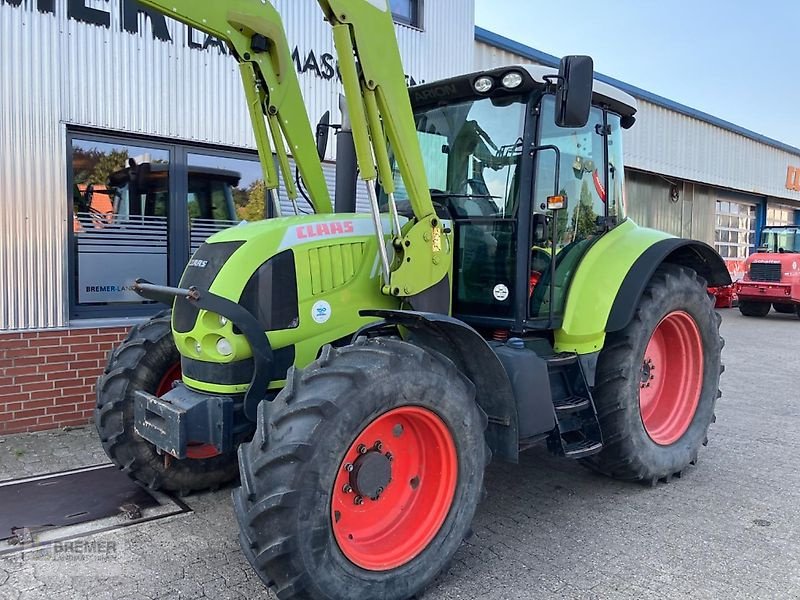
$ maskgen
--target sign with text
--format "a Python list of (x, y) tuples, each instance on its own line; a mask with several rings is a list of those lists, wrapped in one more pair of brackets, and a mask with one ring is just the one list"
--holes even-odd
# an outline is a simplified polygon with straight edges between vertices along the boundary
[[(149, 22), (153, 39), (169, 43), (176, 43), (167, 25), (168, 18), (155, 10), (145, 7), (135, 0), (117, 0), (102, 8), (91, 6), (91, 0), (66, 0), (66, 15), (68, 19), (83, 23), (108, 29), (112, 28), (112, 13), (118, 11), (119, 17), (119, 26), (122, 31), (135, 35), (140, 33), (140, 15)], [(341, 80), (337, 62), (332, 52), (318, 49), (302, 50), (296, 45), (292, 52), (292, 59), (299, 74), (310, 73), (321, 79), (330, 80), (334, 78)], [(190, 49), (207, 50), (213, 48), (222, 55), (229, 55), (229, 49), (226, 43), (214, 37), (187, 26), (184, 42)], [(20, 8), (27, 6), (33, 8), (41, 13), (56, 16), (57, 11), (56, 0), (31, 0), (27, 3), (23, 0), (0, 0), (0, 5), (5, 4)], [(407, 85), (416, 85), (425, 81), (406, 74)]]
[(794, 191), (800, 191), (800, 167), (789, 166), (787, 170), (786, 189)]

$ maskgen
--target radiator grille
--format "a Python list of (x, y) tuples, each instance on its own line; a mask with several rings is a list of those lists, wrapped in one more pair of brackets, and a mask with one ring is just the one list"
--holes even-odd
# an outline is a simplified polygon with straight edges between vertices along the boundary
[(777, 263), (761, 263), (755, 262), (750, 264), (750, 278), (752, 281), (775, 282), (780, 282), (781, 278), (781, 264)]
[(312, 249), (308, 251), (310, 275), (313, 295), (318, 295), (343, 286), (353, 279), (362, 261), (364, 250), (364, 242), (343, 244)]

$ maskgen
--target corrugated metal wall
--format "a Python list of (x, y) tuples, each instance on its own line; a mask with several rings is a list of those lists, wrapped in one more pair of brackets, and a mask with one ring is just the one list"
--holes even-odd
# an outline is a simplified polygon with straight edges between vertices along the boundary
[(626, 133), (626, 159), (628, 165), (640, 169), (751, 193), (800, 200), (800, 194), (786, 189), (787, 166), (800, 163), (800, 157), (780, 149), (761, 143), (725, 129), (648, 102), (640, 102), (636, 125)]
[[(714, 241), (716, 195), (713, 189), (703, 185), (671, 180), (651, 174), (627, 169), (626, 174), (626, 192), (628, 200), (628, 215), (639, 225), (655, 228), (679, 236), (700, 240), (713, 245)], [(677, 198), (673, 194), (673, 182), (677, 188)]]
[(61, 64), (58, 22), (52, 18), (33, 17), (26, 11), (0, 5), (0, 286), (0, 329), (31, 326), (50, 326), (63, 324), (67, 296), (66, 277), (68, 223), (67, 219), (65, 127), (60, 123), (59, 104), (60, 89), (58, 75)]
[[(38, 12), (36, 0), (23, 0), (19, 7), (0, 1), (0, 272), (0, 330), (65, 326), (68, 318), (67, 283), (69, 208), (66, 180), (66, 127), (77, 126), (241, 148), (254, 148), (253, 140), (235, 61), (212, 46), (205, 51), (188, 47), (188, 28), (169, 20), (170, 43), (153, 39), (151, 22), (140, 14), (137, 35), (122, 31), (121, 0), (86, 0), (85, 5), (110, 14), (110, 26), (106, 28), (68, 18), (67, 0), (55, 0), (55, 14)], [(424, 2), (424, 31), (400, 25), (396, 26), (407, 74), (419, 83), (471, 70), (474, 27), (474, 0), (438, 0)], [(312, 50), (317, 60), (334, 50), (331, 35), (315, 0), (274, 0), (283, 17), (291, 47), (297, 46), (303, 65)], [(314, 122), (328, 109), (337, 122), (339, 81), (325, 79), (310, 68), (299, 76), (310, 119)], [(195, 34), (194, 41), (203, 42), (204, 36)], [(325, 168), (329, 181), (332, 168)]]

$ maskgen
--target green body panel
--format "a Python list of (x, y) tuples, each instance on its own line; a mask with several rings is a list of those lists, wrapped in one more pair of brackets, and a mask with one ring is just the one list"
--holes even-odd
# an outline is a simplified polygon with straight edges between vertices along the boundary
[[(244, 242), (223, 265), (209, 289), (213, 293), (238, 303), (249, 278), (268, 259), (287, 250), (292, 250), (296, 270), (299, 324), (295, 328), (266, 332), (273, 350), (295, 345), (295, 366), (304, 367), (316, 358), (321, 346), (350, 336), (363, 326), (376, 319), (359, 316), (358, 311), (365, 308), (400, 308), (399, 299), (382, 294), (380, 290), (380, 270), (377, 243), (370, 214), (336, 214), (277, 218), (229, 228), (210, 237), (206, 244), (239, 241)], [(251, 357), (251, 348), (242, 334), (234, 334), (231, 323), (221, 325), (217, 315), (200, 311), (195, 327), (187, 333), (173, 332), (179, 352), (188, 358), (210, 362), (227, 363)], [(247, 385), (216, 385), (183, 378), (194, 388), (217, 393), (232, 393), (246, 391)], [(311, 314), (318, 302), (328, 302), (327, 319), (318, 323)], [(215, 346), (220, 337), (225, 337), (231, 344), (233, 353), (226, 357), (219, 354)], [(271, 381), (270, 388), (280, 388), (284, 383), (282, 378)], [(452, 233), (440, 243), (453, 247)], [(200, 354), (195, 347), (199, 341), (201, 348)]]
[(640, 255), (656, 242), (675, 237), (660, 231), (639, 227), (629, 218), (604, 235), (592, 245), (583, 257), (570, 284), (561, 328), (554, 332), (556, 350), (562, 352), (575, 352), (579, 354), (588, 354), (601, 350), (605, 340), (605, 327), (615, 299), (626, 276)]
[[(272, 154), (277, 154), (287, 192), (294, 196), (294, 182), (286, 157), (286, 141), (296, 161), (316, 213), (332, 213), (332, 204), (316, 148), (316, 141), (306, 112), (300, 88), (280, 15), (271, 3), (258, 0), (233, 0), (206, 2), (191, 0), (141, 0), (142, 4), (225, 41), (230, 45), (241, 66), (241, 74), (267, 189), (276, 189), (278, 185)], [(251, 40), (256, 33), (267, 39), (266, 51), (253, 50)], [(269, 128), (273, 135), (271, 145), (264, 116), (269, 120)]]

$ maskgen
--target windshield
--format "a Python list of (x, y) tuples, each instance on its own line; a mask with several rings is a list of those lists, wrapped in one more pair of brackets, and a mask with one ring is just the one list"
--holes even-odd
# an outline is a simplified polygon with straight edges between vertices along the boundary
[(760, 248), (761, 251), (782, 253), (783, 252), (800, 252), (800, 228), (794, 227), (788, 227), (786, 228), (778, 228), (766, 229), (762, 232)]
[[(417, 111), (415, 117), (428, 182), (434, 202), (448, 206), (456, 217), (511, 217), (516, 209), (519, 185), (518, 181), (526, 105), (520, 99), (506, 100), (496, 105), (497, 100), (486, 98)], [(396, 201), (407, 201), (407, 195), (395, 163), (393, 163)]]

